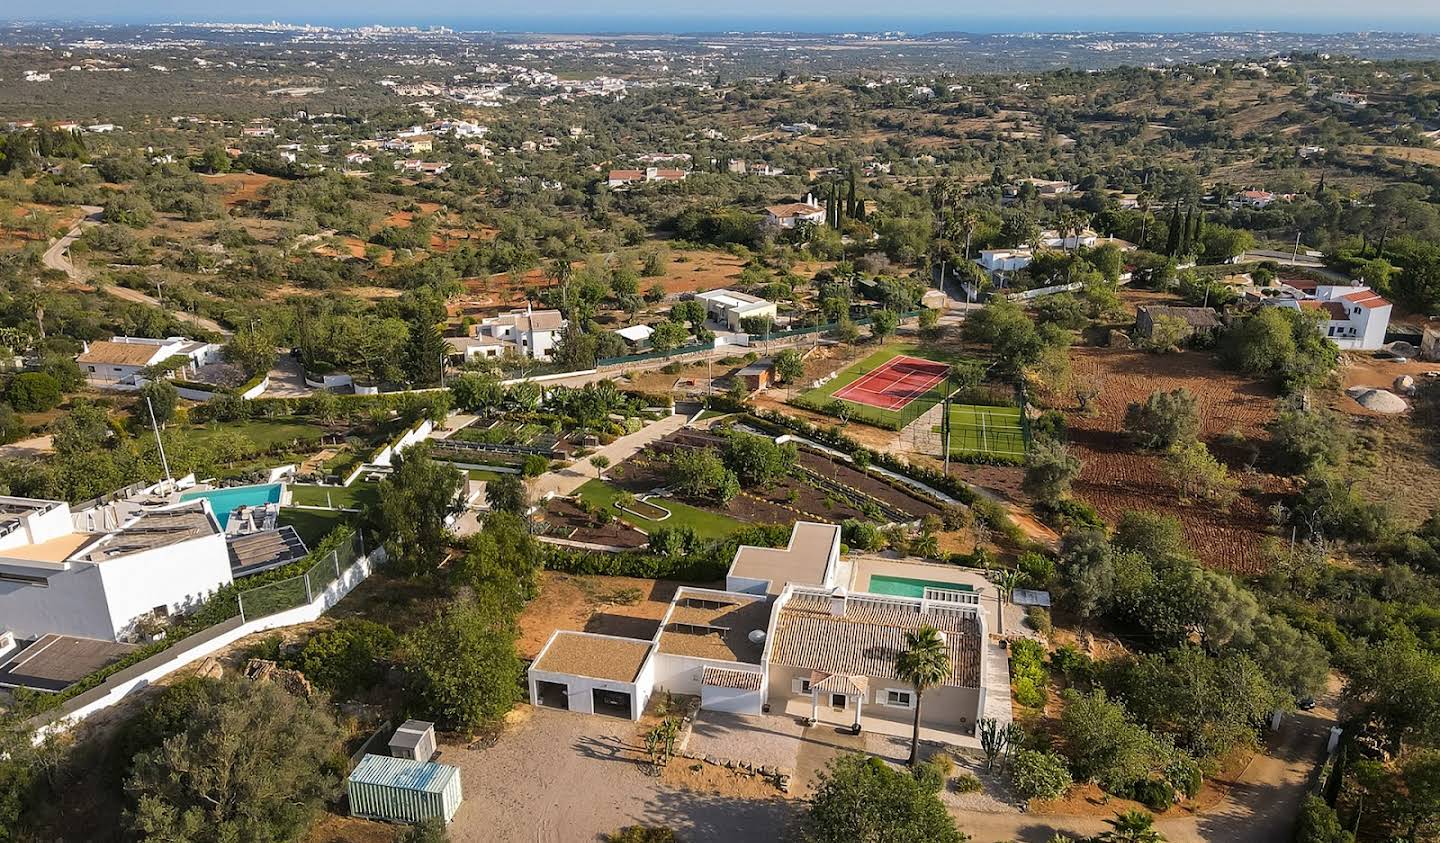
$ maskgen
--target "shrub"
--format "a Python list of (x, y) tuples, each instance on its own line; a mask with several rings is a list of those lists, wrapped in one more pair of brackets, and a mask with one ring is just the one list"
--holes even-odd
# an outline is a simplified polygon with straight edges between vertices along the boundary
[(1169, 782), (1156, 779), (1147, 779), (1139, 782), (1134, 786), (1132, 793), (1133, 798), (1155, 812), (1160, 812), (1169, 808), (1174, 802), (1174, 789)]
[(42, 412), (52, 409), (59, 404), (61, 397), (60, 383), (52, 376), (42, 372), (26, 372), (17, 375), (10, 381), (6, 394), (8, 402), (17, 410), (23, 412)]
[(530, 478), (537, 477), (545, 472), (549, 466), (549, 462), (544, 456), (537, 454), (529, 454), (524, 459), (522, 469), (523, 476)]
[(1335, 811), (1322, 798), (1309, 794), (1303, 802), (1294, 835), (1294, 843), (1352, 843), (1354, 836), (1342, 828)]
[(1055, 562), (1049, 557), (1037, 552), (1032, 551), (1022, 554), (1017, 561), (1017, 567), (1025, 575), (1028, 586), (1038, 589), (1047, 589), (1053, 580), (1056, 570)]
[(1046, 700), (1046, 687), (1048, 676), (1044, 665), (1045, 649), (1039, 642), (1029, 639), (1021, 639), (1012, 643), (1010, 654), (1013, 691), (1016, 702), (1027, 707), (1042, 707)]
[(974, 774), (967, 771), (960, 773), (951, 780), (952, 789), (956, 792), (961, 794), (979, 792), (983, 789), (983, 785), (979, 778)]
[(1037, 686), (1033, 680), (1027, 677), (1022, 677), (1013, 680), (1012, 689), (1014, 701), (1022, 707), (1031, 708), (1040, 708), (1044, 706), (1046, 701), (1046, 692)]
[(307, 642), (296, 658), (296, 666), (319, 686), (335, 694), (348, 695), (378, 682), (382, 675), (385, 661), (391, 657), (398, 644), (398, 637), (388, 626), (364, 619), (347, 618), (340, 621), (334, 628), (318, 633)]
[(1092, 658), (1071, 645), (1063, 645), (1052, 653), (1050, 659), (1051, 666), (1058, 671), (1071, 683), (1086, 682), (1092, 681), (1095, 673), (1095, 664)]
[(1048, 637), (1052, 633), (1053, 626), (1050, 611), (1044, 607), (1036, 606), (1031, 606), (1026, 608), (1026, 622), (1036, 631)]
[(1054, 799), (1063, 795), (1072, 784), (1072, 777), (1063, 759), (1055, 753), (1021, 749), (1016, 752), (1011, 764), (1010, 774), (1017, 793), (1024, 799)]
[(884, 543), (884, 538), (879, 529), (873, 523), (851, 519), (846, 519), (842, 525), (843, 540), (849, 547), (860, 550), (878, 550)]
[(925, 761), (916, 765), (912, 772), (915, 778), (926, 791), (938, 793), (945, 788), (946, 783), (954, 772), (955, 764), (954, 760), (947, 752), (937, 752)]

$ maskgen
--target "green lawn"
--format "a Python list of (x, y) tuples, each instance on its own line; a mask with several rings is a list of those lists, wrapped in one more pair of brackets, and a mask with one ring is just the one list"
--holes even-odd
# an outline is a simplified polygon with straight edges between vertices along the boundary
[(292, 504), (300, 506), (331, 507), (338, 509), (362, 508), (378, 500), (378, 484), (360, 480), (348, 487), (334, 487), (298, 484), (289, 485), (292, 495)]
[[(834, 393), (898, 356), (904, 355), (938, 362), (955, 363), (965, 356), (944, 352), (912, 342), (892, 342), (851, 365), (826, 384), (802, 393), (790, 401), (797, 406), (830, 415)], [(844, 403), (848, 410), (848, 419), (898, 431), (942, 399), (938, 385), (935, 389), (917, 398), (898, 412), (848, 401)]]
[(278, 520), (280, 524), (293, 526), (308, 548), (314, 548), (334, 528), (346, 522), (353, 515), (336, 510), (305, 510), (288, 507), (281, 510)]
[(288, 444), (297, 439), (315, 439), (324, 432), (324, 428), (306, 422), (294, 420), (251, 420), (231, 422), (216, 422), (190, 430), (191, 435), (202, 440), (215, 435), (221, 431), (235, 433), (267, 449), (277, 444)]
[(662, 521), (654, 521), (623, 512), (614, 507), (614, 502), (622, 491), (602, 481), (597, 479), (588, 481), (578, 491), (578, 495), (585, 500), (608, 507), (613, 514), (622, 520), (647, 532), (666, 526), (690, 526), (703, 539), (723, 538), (743, 526), (742, 522), (724, 515), (707, 511), (668, 499), (656, 499), (657, 504), (672, 512), (672, 516)]
[[(977, 453), (1014, 457), (1024, 457), (1026, 452), (1019, 408), (1013, 407), (1001, 407), (965, 404), (952, 404), (950, 408), (951, 437), (950, 448), (952, 454)], [(939, 433), (939, 426), (934, 426), (933, 430)]]

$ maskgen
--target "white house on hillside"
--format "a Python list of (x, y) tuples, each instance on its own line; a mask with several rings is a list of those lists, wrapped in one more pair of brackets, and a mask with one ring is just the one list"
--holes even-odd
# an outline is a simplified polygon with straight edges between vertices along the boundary
[(735, 332), (741, 330), (743, 319), (768, 316), (773, 320), (778, 313), (776, 304), (755, 296), (727, 289), (720, 289), (699, 293), (694, 297), (705, 306), (709, 318)]
[(496, 340), (509, 344), (517, 353), (537, 359), (548, 359), (556, 345), (567, 323), (559, 310), (531, 310), (527, 308), (484, 319), (473, 328), (474, 338)]
[(94, 385), (135, 385), (136, 375), (142, 370), (176, 356), (188, 357), (190, 367), (196, 368), (219, 361), (221, 357), (221, 346), (209, 343), (190, 340), (182, 337), (156, 338), (113, 336), (110, 340), (87, 343), (77, 359), (77, 363), (88, 381)]
[(1009, 723), (1008, 664), (1003, 649), (989, 641), (987, 616), (995, 591), (979, 573), (953, 567), (868, 557), (841, 560), (839, 526), (797, 521), (787, 548), (738, 547), (723, 590), (680, 587), (653, 637), (645, 639), (560, 630), (553, 634), (528, 671), (532, 704), (637, 719), (656, 690), (699, 696), (701, 709), (747, 715), (763, 730), (765, 713), (829, 730), (837, 727), (908, 736), (917, 703), (913, 688), (896, 675), (895, 656), (903, 650), (906, 633), (928, 626), (941, 632), (952, 667), (943, 680), (927, 692), (920, 722), (923, 739), (977, 747), (976, 726), (984, 716)]
[(1323, 311), (1328, 318), (1319, 326), (1322, 333), (1342, 348), (1348, 350), (1377, 350), (1383, 347), (1392, 309), (1391, 303), (1366, 286), (1319, 285), (1315, 288), (1314, 293), (1299, 299), (1267, 299), (1266, 304), (1299, 309)]
[(0, 626), (21, 638), (60, 634), (115, 641), (132, 634), (137, 620), (149, 615), (164, 616), (193, 609), (218, 588), (233, 581), (224, 532), (205, 500), (139, 513), (114, 530), (95, 532), (75, 530), (66, 502), (0, 497)]
[(814, 204), (813, 196), (807, 195), (804, 202), (766, 207), (765, 226), (785, 230), (793, 229), (803, 223), (824, 224), (826, 216), (825, 208)]
[(976, 263), (988, 272), (992, 274), (1013, 272), (1021, 270), (1028, 266), (1033, 260), (1034, 252), (1030, 247), (1017, 247), (1005, 249), (987, 249), (979, 251), (979, 257), (975, 259)]

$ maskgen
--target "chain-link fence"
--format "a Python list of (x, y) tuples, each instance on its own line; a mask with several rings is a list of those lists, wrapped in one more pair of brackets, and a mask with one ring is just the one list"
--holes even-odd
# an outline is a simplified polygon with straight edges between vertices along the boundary
[(363, 553), (363, 540), (357, 531), (348, 543), (325, 554), (303, 573), (286, 579), (249, 589), (239, 595), (241, 617), (246, 620), (262, 617), (310, 604), (332, 583), (339, 579), (341, 571), (353, 564)]

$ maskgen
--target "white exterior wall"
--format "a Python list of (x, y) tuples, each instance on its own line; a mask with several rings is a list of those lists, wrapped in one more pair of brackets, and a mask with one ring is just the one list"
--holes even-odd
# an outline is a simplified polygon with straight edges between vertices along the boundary
[(701, 709), (745, 715), (762, 715), (765, 701), (764, 689), (744, 690), (712, 686), (707, 686), (702, 689), (701, 696)]
[(85, 565), (57, 572), (48, 577), (48, 586), (30, 585), (8, 581), (0, 581), (0, 626), (23, 638), (35, 638), (48, 633), (64, 634), (113, 641), (117, 630), (111, 620), (112, 614), (107, 604), (104, 584), (95, 566)]
[[(593, 691), (597, 689), (627, 693), (631, 695), (632, 711), (632, 719), (639, 719), (639, 711), (643, 711), (640, 692), (635, 683), (626, 683), (567, 674), (537, 671), (532, 669), (528, 678), (531, 701), (532, 705), (540, 706), (538, 683), (543, 681), (556, 683), (565, 686), (569, 712), (594, 713), (593, 702)], [(643, 698), (648, 700), (648, 690)]]
[(725, 590), (739, 593), (763, 595), (767, 593), (770, 581), (727, 575)]
[(63, 718), (39, 728), (33, 737), (37, 742), (48, 734), (65, 731), (70, 727), (96, 713), (129, 698), (137, 689), (143, 688), (171, 673), (225, 648), (253, 633), (314, 621), (367, 578), (384, 559), (383, 549), (371, 555), (364, 556), (342, 571), (339, 578), (330, 584), (309, 604), (239, 624), (236, 628), (192, 648), (174, 651), (170, 658), (142, 673), (112, 684), (106, 694), (80, 708), (76, 709)]
[(196, 607), (218, 588), (233, 582), (224, 534), (217, 534), (108, 560), (94, 565), (100, 572), (113, 631), (108, 637), (118, 637), (126, 633), (135, 619), (162, 605), (171, 613), (186, 612)]
[[(22, 523), (9, 533), (0, 537), (0, 550), (31, 544), (42, 543), (71, 532), (71, 514), (67, 503), (58, 502), (50, 509), (43, 512), (34, 512), (27, 514), (21, 519)], [(0, 502), (25, 502), (25, 499), (0, 496)]]

